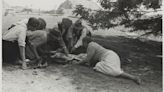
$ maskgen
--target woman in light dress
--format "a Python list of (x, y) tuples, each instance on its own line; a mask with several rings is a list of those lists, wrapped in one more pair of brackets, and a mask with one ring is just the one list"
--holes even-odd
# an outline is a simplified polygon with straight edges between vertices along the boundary
[(79, 64), (83, 64), (88, 63), (90, 65), (94, 65), (92, 64), (96, 63), (94, 67), (92, 68), (96, 71), (100, 72), (104, 74), (113, 76), (117, 76), (129, 79), (134, 81), (135, 83), (140, 84), (141, 82), (140, 78), (137, 77), (133, 75), (129, 74), (125, 72), (121, 69), (120, 59), (118, 55), (114, 51), (107, 49), (103, 47), (97, 43), (92, 41), (93, 40), (89, 37), (87, 37), (83, 39), (83, 43), (84, 47), (87, 47), (87, 54), (86, 58)]

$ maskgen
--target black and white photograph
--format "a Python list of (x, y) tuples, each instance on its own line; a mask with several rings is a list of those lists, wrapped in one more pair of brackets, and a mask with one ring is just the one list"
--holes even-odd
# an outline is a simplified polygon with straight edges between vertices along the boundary
[(163, 44), (162, 19), (163, 14), (162, 5), (162, 0), (1, 0), (2, 4), (2, 26), (1, 30), (2, 58), (1, 57), (2, 65), (2, 92), (163, 92), (163, 65), (162, 58), (163, 60), (162, 48)]

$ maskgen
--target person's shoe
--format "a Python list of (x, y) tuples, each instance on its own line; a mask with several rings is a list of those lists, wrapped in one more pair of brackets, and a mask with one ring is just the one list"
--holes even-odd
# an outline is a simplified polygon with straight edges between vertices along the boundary
[(48, 64), (46, 61), (44, 64), (39, 63), (37, 67), (38, 68), (45, 68), (49, 65)]
[(136, 84), (140, 85), (142, 81), (141, 80), (140, 78), (137, 78), (133, 80)]
[(23, 63), (20, 59), (18, 60), (16, 60), (15, 64), (20, 65)]
[(48, 63), (46, 62), (41, 66), (43, 67), (47, 67), (48, 65)]
[(27, 63), (25, 62), (23, 62), (22, 65), (22, 69), (25, 70), (30, 68), (28, 66), (27, 68)]
[[(23, 64), (22, 59), (21, 61), (20, 59), (16, 61), (16, 64)], [(31, 61), (28, 59), (26, 59), (25, 62), (28, 63)]]

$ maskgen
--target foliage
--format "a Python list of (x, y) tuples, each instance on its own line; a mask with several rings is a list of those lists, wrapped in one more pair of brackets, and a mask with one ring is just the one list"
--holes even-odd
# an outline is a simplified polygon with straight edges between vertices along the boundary
[(114, 8), (112, 7), (116, 8), (121, 12), (128, 11), (132, 11), (130, 10), (138, 8), (138, 6), (142, 4), (146, 6), (147, 8), (151, 8), (155, 9), (160, 8), (161, 2), (161, 0), (117, 0), (116, 2), (112, 2), (112, 0), (100, 0), (100, 3), (103, 8), (107, 9)]
[[(91, 10), (86, 8), (81, 5), (77, 5), (75, 11), (74, 9), (73, 14), (76, 14), (76, 16), (80, 15), (82, 19), (88, 20), (92, 27), (95, 28), (101, 27), (102, 28), (109, 28), (118, 25), (125, 24), (134, 27), (135, 31), (138, 29), (147, 30), (151, 29), (152, 32), (149, 32), (155, 34), (157, 33), (161, 33), (162, 30), (160, 26), (162, 25), (161, 19), (163, 18), (159, 17), (151, 17), (146, 19), (142, 19), (141, 21), (140, 17), (142, 16), (142, 12), (138, 11), (138, 8), (142, 5), (143, 5), (147, 8), (152, 8), (155, 10), (159, 8), (160, 8), (161, 4), (161, 0), (118, 0), (115, 2), (111, 2), (114, 0), (99, 0), (99, 1), (101, 5), (104, 9), (104, 10), (91, 11)], [(140, 26), (141, 24), (145, 24), (141, 26)], [(118, 19), (119, 17), (120, 19), (120, 20)], [(114, 21), (116, 22), (113, 22)]]
[(73, 12), (73, 14), (77, 14), (75, 16), (81, 15), (80, 16), (84, 19), (88, 19), (89, 13), (91, 10), (83, 7), (83, 5), (76, 5), (76, 8)]
[(142, 30), (150, 30), (143, 35), (147, 35), (152, 34), (157, 35), (161, 35), (162, 33), (162, 16), (160, 15), (158, 15), (156, 16), (144, 19), (139, 19), (135, 21), (133, 21), (126, 25), (128, 27), (129, 26), (133, 26), (134, 28), (135, 29), (131, 31)]

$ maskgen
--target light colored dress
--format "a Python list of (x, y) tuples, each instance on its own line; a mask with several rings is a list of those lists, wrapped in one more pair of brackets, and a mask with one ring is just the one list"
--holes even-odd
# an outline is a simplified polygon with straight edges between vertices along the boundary
[(92, 69), (96, 69), (95, 70), (103, 73), (106, 74), (114, 76), (117, 76), (121, 74), (122, 72), (123, 74), (123, 71), (120, 66), (120, 59), (118, 55), (114, 51), (106, 49), (100, 45), (94, 42), (90, 42), (88, 45), (87, 52), (87, 56), (86, 61), (92, 62), (94, 61), (98, 61), (100, 62), (96, 63), (95, 67)]

